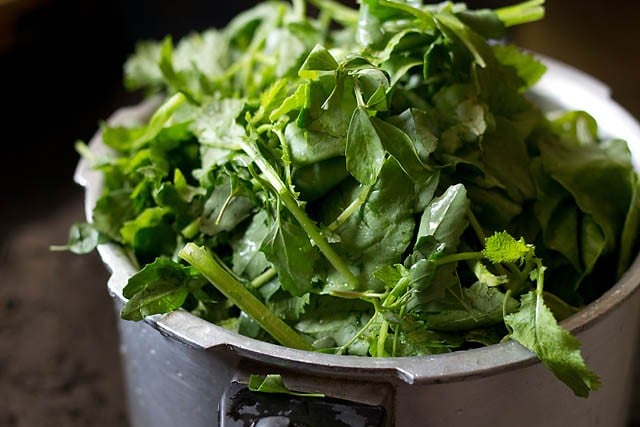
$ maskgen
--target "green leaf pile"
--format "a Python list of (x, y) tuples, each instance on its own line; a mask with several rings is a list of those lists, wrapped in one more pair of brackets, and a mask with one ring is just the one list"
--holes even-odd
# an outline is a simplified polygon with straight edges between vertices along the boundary
[(132, 320), (181, 308), (239, 333), (288, 346), (331, 353), (381, 357), (435, 354), (497, 343), (510, 337), (528, 348), (581, 397), (600, 385), (581, 357), (577, 340), (559, 326), (551, 310), (565, 317), (604, 293), (626, 268), (636, 249), (639, 214), (638, 182), (624, 141), (600, 139), (595, 121), (585, 112), (569, 112), (549, 118), (525, 96), (546, 68), (531, 55), (499, 42), (509, 27), (542, 18), (544, 1), (531, 1), (495, 10), (471, 10), (461, 3), (424, 4), (420, 1), (361, 0), (358, 11), (329, 0), (311, 1), (319, 13), (310, 19), (305, 0), (264, 2), (236, 17), (226, 28), (194, 34), (179, 41), (142, 42), (125, 66), (125, 86), (163, 95), (164, 101), (147, 122), (130, 127), (102, 126), (102, 138), (115, 154), (94, 164), (104, 175), (104, 191), (94, 210), (92, 226), (74, 227), (69, 248), (82, 253), (107, 238), (124, 246), (143, 268), (126, 286), (123, 317)]

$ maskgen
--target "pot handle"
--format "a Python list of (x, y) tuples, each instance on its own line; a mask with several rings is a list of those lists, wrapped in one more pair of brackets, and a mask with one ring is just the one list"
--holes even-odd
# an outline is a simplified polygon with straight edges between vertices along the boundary
[[(381, 427), (386, 425), (386, 415), (384, 407), (327, 397), (306, 397), (275, 393), (254, 392), (250, 390), (246, 384), (234, 381), (226, 389), (221, 398), (219, 405), (219, 427), (301, 427), (312, 426), (335, 427)], [(375, 383), (370, 386), (375, 387)]]

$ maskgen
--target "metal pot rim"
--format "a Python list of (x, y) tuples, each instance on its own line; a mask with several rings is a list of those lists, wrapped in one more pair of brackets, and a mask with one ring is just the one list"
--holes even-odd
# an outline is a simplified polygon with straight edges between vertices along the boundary
[[(172, 313), (147, 317), (144, 321), (164, 334), (178, 340), (189, 346), (213, 351), (220, 346), (247, 358), (290, 369), (312, 370), (314, 374), (350, 377), (354, 376), (373, 381), (389, 381), (391, 377), (410, 384), (444, 383), (504, 372), (539, 362), (535, 356), (515, 341), (480, 348), (437, 355), (410, 357), (378, 358), (333, 355), (296, 350), (242, 336), (203, 320), (183, 310), (179, 310)], [(640, 124), (625, 110), (611, 99), (609, 89), (600, 82), (574, 68), (548, 58), (540, 57), (548, 68), (547, 73), (531, 92), (536, 101), (564, 109), (586, 109), (597, 119), (603, 135), (614, 135), (627, 140), (632, 153), (635, 168), (640, 171)], [(640, 288), (640, 255), (628, 270), (612, 288), (578, 313), (563, 321), (562, 325), (574, 334), (590, 328), (605, 317)], [(113, 297), (123, 302), (122, 290), (130, 276), (136, 272), (134, 265), (121, 248), (114, 244), (102, 244), (97, 248), (101, 258), (112, 274), (107, 285)], [(92, 170), (85, 160), (81, 160), (75, 174), (75, 181), (85, 187), (85, 208), (87, 219), (91, 221), (91, 213), (100, 193), (102, 178), (97, 171)], [(136, 106), (119, 109), (109, 119), (110, 124), (130, 124), (149, 116), (157, 105), (159, 99), (151, 99)], [(91, 149), (98, 154), (108, 152), (97, 132), (90, 143)]]

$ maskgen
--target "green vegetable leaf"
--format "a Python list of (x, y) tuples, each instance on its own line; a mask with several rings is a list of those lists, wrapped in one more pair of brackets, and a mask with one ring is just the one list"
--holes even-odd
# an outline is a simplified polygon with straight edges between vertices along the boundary
[(463, 185), (458, 184), (448, 188), (442, 195), (432, 200), (424, 211), (421, 218), (417, 236), (419, 238), (425, 236), (433, 236), (437, 241), (445, 244), (447, 253), (453, 253), (458, 246), (461, 236), (468, 224), (466, 220), (466, 214), (469, 207), (469, 202), (466, 196), (466, 191)]
[(336, 61), (326, 48), (320, 45), (316, 45), (309, 54), (300, 68), (299, 73), (300, 77), (313, 80), (317, 77), (317, 72), (322, 71), (334, 71), (338, 68), (338, 64)]
[(546, 66), (539, 61), (532, 55), (522, 51), (513, 45), (494, 45), (492, 48), (498, 61), (505, 65), (512, 66), (516, 68), (518, 76), (524, 83), (521, 91), (531, 88), (546, 72)]
[(485, 246), (482, 252), (483, 256), (494, 263), (520, 263), (524, 261), (526, 257), (533, 255), (534, 247), (526, 243), (522, 237), (518, 241), (506, 232), (498, 232), (485, 240)]
[(511, 337), (536, 354), (541, 361), (561, 380), (570, 387), (577, 396), (587, 397), (590, 391), (597, 390), (601, 385), (598, 376), (589, 370), (580, 353), (580, 342), (557, 323), (551, 312), (546, 306), (540, 293), (532, 291), (522, 296), (520, 308), (517, 312), (505, 316), (505, 322), (512, 330)]
[[(377, 182), (370, 191), (367, 199), (337, 230), (341, 243), (338, 247), (345, 257), (349, 259), (359, 267), (361, 280), (367, 289), (380, 289), (381, 283), (373, 278), (373, 272), (381, 265), (393, 265), (401, 262), (401, 256), (410, 244), (415, 227), (415, 221), (413, 217), (414, 205), (414, 190), (413, 183), (403, 171), (394, 158), (388, 158), (383, 164)], [(348, 205), (354, 200), (348, 200)]]
[(514, 312), (518, 307), (518, 302), (495, 288), (491, 288), (484, 284), (477, 282), (470, 287), (457, 290), (449, 288), (444, 299), (438, 300), (421, 309), (421, 316), (429, 329), (444, 331), (465, 331), (503, 323), (503, 315)]
[(367, 112), (364, 108), (357, 108), (353, 113), (350, 123), (347, 137), (346, 152), (346, 160), (347, 170), (360, 182), (366, 185), (370, 185), (375, 183), (382, 167), (385, 155), (385, 150), (381, 140)]
[(140, 256), (153, 256), (168, 255), (172, 254), (176, 245), (176, 233), (170, 223), (171, 212), (166, 208), (156, 207), (146, 209), (133, 220), (125, 222), (120, 231), (124, 243), (130, 245)]
[(362, 301), (338, 298), (326, 295), (321, 295), (312, 299), (311, 305), (301, 317), (300, 321), (295, 324), (295, 329), (314, 338), (313, 347), (320, 351), (331, 348), (342, 348), (341, 352), (345, 352), (349, 354), (362, 356), (367, 355), (369, 347), (368, 339), (376, 325), (370, 324), (371, 316), (371, 305)]
[(189, 269), (165, 258), (158, 258), (153, 263), (149, 264), (129, 279), (123, 291), (123, 295), (129, 299), (121, 311), (121, 317), (127, 320), (141, 320), (145, 317), (153, 314), (166, 313), (180, 308), (184, 302), (189, 292), (188, 283), (191, 276)]
[(248, 227), (242, 236), (234, 238), (230, 243), (233, 250), (232, 263), (234, 273), (248, 278), (253, 279), (266, 270), (270, 265), (265, 256), (260, 250), (261, 245), (269, 233), (269, 229), (267, 225), (267, 214), (263, 210), (254, 215)]
[(292, 391), (286, 387), (282, 378), (281, 375), (273, 374), (269, 374), (265, 376), (253, 375), (250, 376), (248, 387), (251, 391), (269, 393), (278, 393), (304, 397), (317, 397), (322, 398), (326, 396), (321, 393), (304, 393)]
[(132, 149), (138, 149), (158, 135), (171, 118), (174, 113), (185, 101), (185, 96), (179, 93), (167, 99), (163, 104), (153, 115), (147, 125), (143, 127), (136, 127), (132, 128), (103, 126), (102, 131), (102, 139), (106, 145), (116, 150), (123, 152), (127, 152)]
[(158, 65), (160, 57), (161, 44), (157, 42), (147, 41), (142, 41), (137, 43), (134, 54), (128, 58), (124, 66), (124, 73), (125, 75), (124, 82), (126, 89), (133, 90), (143, 88), (148, 88), (150, 92), (162, 88), (164, 82), (163, 77)]
[(60, 246), (51, 246), (50, 249), (56, 251), (63, 251), (67, 250), (76, 254), (86, 254), (92, 252), (98, 244), (100, 239), (100, 234), (91, 224), (83, 223), (75, 223), (70, 228), (68, 242), (66, 245)]
[(317, 248), (311, 244), (309, 237), (299, 225), (288, 220), (279, 217), (271, 224), (270, 229), (261, 246), (261, 250), (273, 265), (278, 274), (282, 287), (293, 295), (300, 296), (310, 291), (313, 287), (313, 281), (317, 278), (316, 265), (321, 258)]

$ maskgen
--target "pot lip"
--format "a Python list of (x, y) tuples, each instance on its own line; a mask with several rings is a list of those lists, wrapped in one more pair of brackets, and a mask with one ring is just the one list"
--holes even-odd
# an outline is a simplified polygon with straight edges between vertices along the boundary
[[(171, 313), (146, 317), (145, 322), (161, 332), (190, 346), (207, 350), (222, 348), (250, 359), (290, 369), (313, 370), (314, 374), (329, 373), (334, 376), (366, 378), (375, 381), (388, 381), (391, 376), (410, 384), (442, 383), (489, 375), (539, 363), (535, 355), (513, 340), (485, 347), (437, 355), (387, 358), (373, 358), (316, 353), (288, 348), (239, 335), (197, 317), (181, 309)], [(572, 67), (552, 59), (535, 54), (548, 68), (547, 73), (533, 89), (533, 99), (563, 109), (585, 109), (597, 119), (602, 135), (619, 137), (627, 141), (633, 156), (634, 167), (640, 171), (640, 124), (625, 110), (611, 99), (608, 87), (592, 77)], [(625, 273), (611, 289), (577, 313), (560, 323), (572, 333), (577, 334), (590, 328), (634, 295), (640, 287), (640, 254)], [(108, 243), (97, 246), (100, 256), (111, 273), (108, 283), (109, 292), (120, 304), (126, 302), (121, 292), (129, 277), (136, 272), (134, 265), (121, 248), (115, 244)], [(85, 188), (85, 209), (87, 220), (91, 222), (91, 213), (100, 193), (103, 178), (82, 158), (74, 175), (74, 180)], [(132, 124), (150, 115), (161, 100), (155, 97), (135, 106), (118, 109), (108, 120), (108, 124)], [(99, 132), (90, 141), (90, 148), (96, 155), (105, 154), (110, 150), (102, 143)]]

